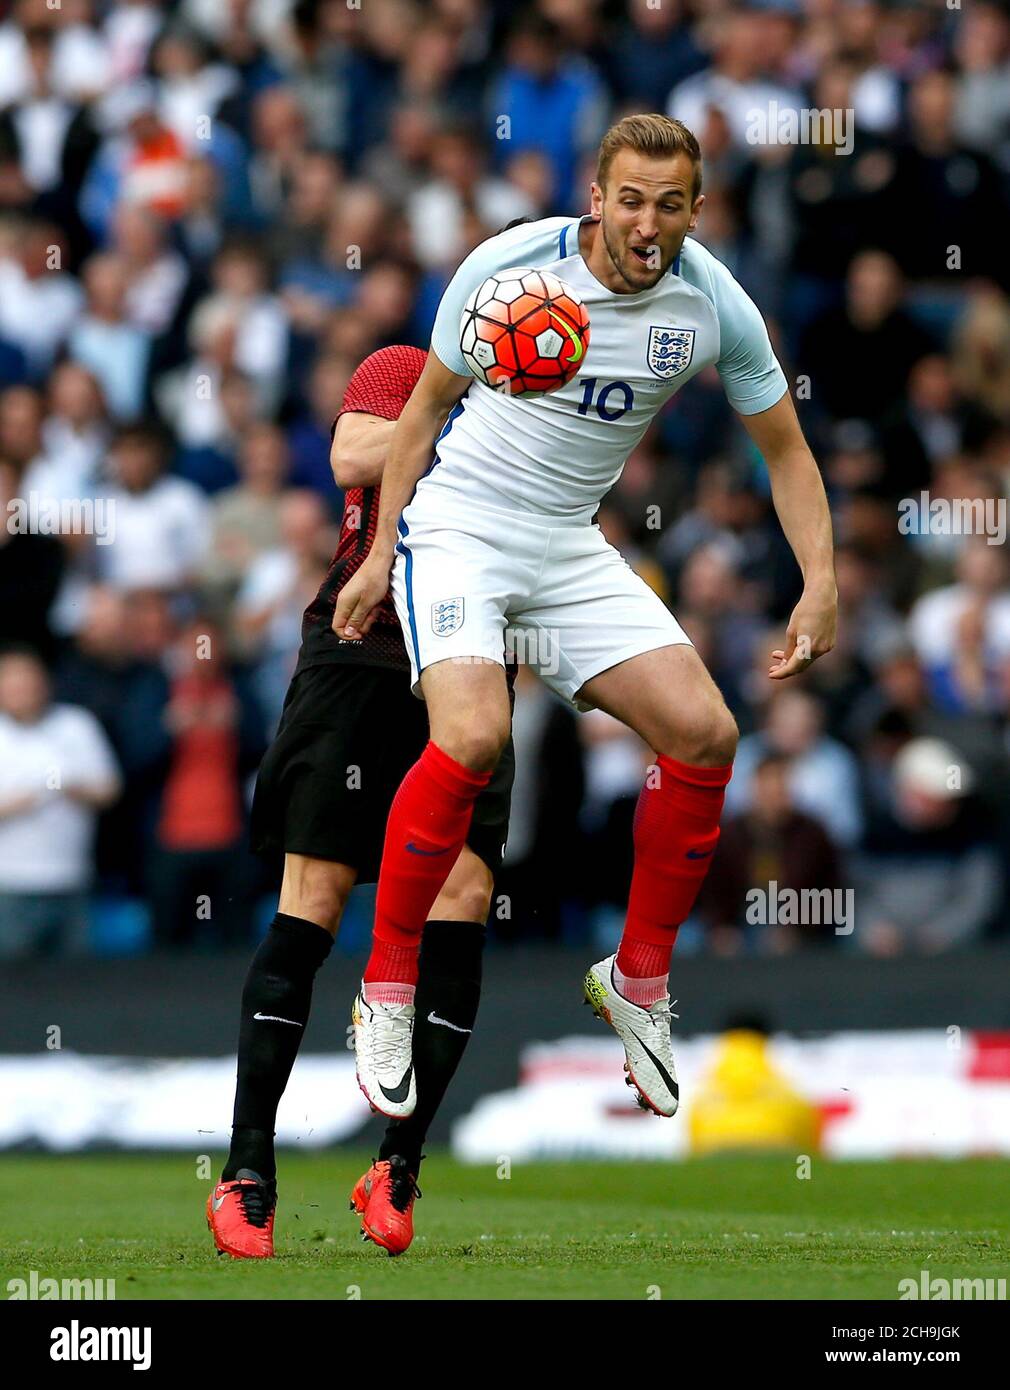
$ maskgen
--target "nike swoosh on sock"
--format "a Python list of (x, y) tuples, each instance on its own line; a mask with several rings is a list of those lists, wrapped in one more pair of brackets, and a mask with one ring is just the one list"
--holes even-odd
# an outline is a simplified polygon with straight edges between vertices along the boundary
[(456, 1025), (438, 1016), (432, 1010), (427, 1017), (430, 1023), (446, 1027), (454, 1031), (462, 1033), (471, 1034), (473, 1030)]

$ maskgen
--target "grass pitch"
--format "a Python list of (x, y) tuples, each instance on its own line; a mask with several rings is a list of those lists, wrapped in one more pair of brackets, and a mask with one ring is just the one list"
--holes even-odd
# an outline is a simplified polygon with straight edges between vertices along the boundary
[(499, 1179), (495, 1167), (464, 1167), (437, 1153), (424, 1163), (413, 1247), (396, 1261), (361, 1239), (346, 1198), (368, 1156), (341, 1150), (324, 1154), (281, 1154), (276, 1259), (271, 1262), (238, 1262), (215, 1255), (202, 1212), (211, 1183), (197, 1179), (193, 1159), (181, 1156), (5, 1156), (0, 1159), (0, 1297), (11, 1278), (115, 1278), (118, 1299), (396, 1299), (897, 1298), (899, 1279), (920, 1276), (1006, 1278), (1010, 1269), (1010, 1221), (1005, 1200), (1008, 1164), (998, 1160), (833, 1163), (814, 1158), (810, 1180), (798, 1179), (793, 1157), (705, 1159), (679, 1163), (538, 1163), (513, 1166), (510, 1179)]

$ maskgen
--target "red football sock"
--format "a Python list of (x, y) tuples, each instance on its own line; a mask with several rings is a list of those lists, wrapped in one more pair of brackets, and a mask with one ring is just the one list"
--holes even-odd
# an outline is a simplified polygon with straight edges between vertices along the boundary
[(709, 867), (719, 838), (719, 820), (732, 767), (697, 767), (660, 754), (657, 760), (658, 772), (651, 770), (639, 799), (634, 822), (635, 859), (625, 927), (615, 963), (624, 977), (653, 980), (667, 976), (679, 925), (688, 917)]
[(475, 799), (491, 778), (492, 773), (470, 771), (429, 740), (421, 757), (407, 773), (395, 796), (389, 813), (377, 892), (372, 951), (363, 976), (363, 981), (416, 985), (418, 955), (423, 927), (431, 907), (449, 876), (468, 833)]

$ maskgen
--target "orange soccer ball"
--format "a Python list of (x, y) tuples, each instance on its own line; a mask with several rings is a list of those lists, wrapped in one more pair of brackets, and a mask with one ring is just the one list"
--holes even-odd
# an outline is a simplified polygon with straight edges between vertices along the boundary
[(486, 279), (468, 298), (461, 317), (460, 347), (470, 372), (483, 384), (515, 396), (553, 392), (571, 381), (582, 368), (590, 338), (589, 314), (578, 295), (552, 272), (520, 266), (499, 272)]

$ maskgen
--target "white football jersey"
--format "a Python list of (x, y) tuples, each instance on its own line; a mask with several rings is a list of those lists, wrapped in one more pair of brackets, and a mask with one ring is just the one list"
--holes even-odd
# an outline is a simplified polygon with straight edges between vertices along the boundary
[(611, 292), (591, 273), (579, 250), (580, 218), (556, 217), (518, 226), (484, 241), (463, 261), (442, 297), (432, 334), (432, 350), (449, 371), (469, 376), (460, 348), (460, 320), (467, 296), (493, 272), (519, 266), (549, 269), (581, 296), (590, 316), (590, 341), (580, 373), (562, 389), (534, 398), (511, 397), (474, 380), (452, 414), (437, 442), (434, 462), (417, 486), (417, 498), (443, 488), (478, 505), (547, 516), (554, 525), (588, 523), (658, 410), (690, 377), (714, 363), (733, 409), (744, 415), (769, 409), (788, 389), (759, 311), (727, 269), (699, 243), (688, 237), (676, 262), (654, 287), (632, 295)]

